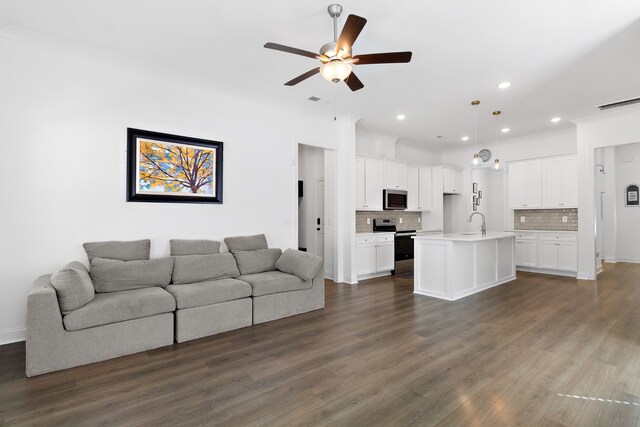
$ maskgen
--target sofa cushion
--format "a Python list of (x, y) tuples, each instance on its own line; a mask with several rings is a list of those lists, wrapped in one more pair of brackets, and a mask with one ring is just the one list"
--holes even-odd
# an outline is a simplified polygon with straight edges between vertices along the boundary
[(170, 242), (170, 255), (173, 256), (195, 255), (218, 254), (220, 251), (220, 247), (221, 243), (219, 241), (209, 240), (194, 240), (172, 239)]
[(264, 249), (248, 251), (233, 251), (233, 255), (235, 258), (241, 275), (247, 275), (259, 273), (267, 271), (272, 271), (276, 269), (275, 264), (282, 254), (282, 250), (275, 248), (273, 249)]
[(320, 269), (323, 263), (323, 259), (317, 255), (292, 249), (286, 249), (274, 266), (280, 271), (286, 273), (293, 274), (301, 278), (302, 280), (309, 281), (313, 279)]
[(261, 273), (249, 275), (238, 276), (238, 280), (251, 284), (252, 290), (252, 296), (258, 296), (308, 289), (312, 287), (312, 281), (304, 281), (297, 276), (277, 271), (270, 271)]
[(73, 261), (51, 275), (51, 285), (55, 288), (61, 311), (64, 314), (77, 309), (85, 305), (94, 299), (95, 295), (94, 287), (86, 267), (81, 262)]
[(265, 235), (260, 233), (260, 235), (227, 237), (224, 241), (228, 248), (229, 252), (238, 251), (247, 251), (263, 249), (267, 249), (268, 247)]
[(94, 300), (82, 307), (65, 315), (63, 319), (65, 328), (70, 331), (83, 329), (165, 313), (173, 312), (175, 308), (175, 299), (163, 289), (158, 287), (153, 287), (112, 293), (97, 294)]
[(93, 242), (88, 242), (83, 244), (85, 251), (90, 262), (95, 258), (113, 259), (122, 261), (141, 260), (147, 260), (150, 256), (150, 240), (146, 239), (145, 240), (129, 241), (115, 241)]
[(177, 308), (181, 309), (208, 305), (250, 297), (252, 293), (252, 289), (250, 285), (244, 282), (235, 279), (228, 278), (203, 282), (188, 284), (174, 285), (170, 285), (165, 289), (175, 298)]
[(98, 258), (94, 258), (91, 263), (91, 269), (89, 273), (96, 291), (100, 293), (109, 292), (114, 292), (149, 287), (159, 286), (166, 287), (171, 281), (174, 259), (169, 257), (146, 260), (128, 261), (113, 260)]
[(240, 275), (235, 259), (231, 253), (223, 253), (221, 254), (199, 255), (191, 255), (175, 257), (172, 282), (174, 284), (182, 284), (202, 282), (209, 280), (227, 278), (234, 278)]

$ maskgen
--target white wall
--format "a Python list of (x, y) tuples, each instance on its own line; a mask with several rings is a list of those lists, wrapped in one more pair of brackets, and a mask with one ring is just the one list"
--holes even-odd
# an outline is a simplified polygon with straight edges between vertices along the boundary
[(395, 145), (395, 158), (398, 160), (425, 165), (439, 165), (442, 163), (441, 158), (441, 154), (436, 152), (420, 148), (398, 141)]
[(595, 238), (595, 217), (598, 205), (595, 195), (596, 188), (595, 181), (595, 149), (603, 147), (616, 146), (640, 142), (640, 109), (635, 107), (587, 118), (576, 120), (577, 128), (578, 158), (578, 201), (579, 215), (578, 222), (579, 226), (578, 237), (578, 278), (593, 280), (596, 276), (595, 255), (596, 251)]
[(359, 125), (356, 128), (356, 153), (359, 155), (364, 155), (384, 158), (387, 159), (395, 159), (396, 154), (395, 149), (395, 144), (398, 138), (390, 135), (362, 129)]
[[(341, 185), (333, 184), (341, 201), (327, 220), (336, 225), (336, 260), (338, 281), (352, 279), (350, 252), (356, 241), (349, 232), (354, 229), (355, 215), (351, 207), (355, 150), (355, 119), (315, 118), (266, 101), (253, 100), (245, 94), (229, 95), (234, 91), (191, 81), (187, 75), (182, 81), (166, 77), (162, 70), (152, 73), (146, 65), (143, 72), (130, 64), (122, 65), (109, 56), (98, 60), (81, 53), (72, 56), (70, 46), (41, 48), (0, 37), (0, 139), (4, 154), (0, 158), (1, 189), (0, 260), (3, 273), (0, 289), (0, 343), (23, 338), (27, 292), (38, 275), (52, 272), (72, 260), (87, 261), (81, 245), (84, 241), (151, 238), (153, 256), (167, 255), (169, 238), (197, 238), (220, 239), (230, 235), (265, 233), (271, 247), (297, 247), (297, 189), (295, 160), (298, 142), (336, 149), (334, 169)], [(224, 141), (224, 205), (129, 203), (125, 202), (126, 127), (137, 128)], [(318, 129), (322, 129), (322, 140), (318, 140)]]
[(640, 263), (640, 207), (629, 207), (625, 206), (624, 190), (628, 185), (633, 184), (640, 186), (640, 144), (632, 144), (615, 147), (615, 162), (616, 166), (615, 173), (615, 191), (617, 192), (615, 201), (616, 223), (616, 261)]

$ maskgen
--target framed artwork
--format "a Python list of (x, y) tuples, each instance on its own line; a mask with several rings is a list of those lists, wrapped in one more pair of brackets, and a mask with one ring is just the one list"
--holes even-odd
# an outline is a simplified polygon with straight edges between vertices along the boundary
[(223, 185), (223, 144), (222, 142), (127, 128), (127, 202), (198, 203), (222, 203)]

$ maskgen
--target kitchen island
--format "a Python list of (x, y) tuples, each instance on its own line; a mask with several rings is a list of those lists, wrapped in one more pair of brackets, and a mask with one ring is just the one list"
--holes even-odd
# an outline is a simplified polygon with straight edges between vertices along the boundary
[(453, 301), (515, 279), (514, 233), (504, 232), (489, 232), (484, 236), (480, 233), (460, 233), (429, 235), (419, 235), (414, 238), (414, 293)]

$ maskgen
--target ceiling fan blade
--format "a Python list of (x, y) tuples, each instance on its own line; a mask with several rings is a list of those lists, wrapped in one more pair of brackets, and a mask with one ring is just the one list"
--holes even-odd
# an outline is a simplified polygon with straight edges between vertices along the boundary
[(412, 56), (412, 52), (409, 51), (405, 52), (399, 52), (379, 53), (359, 55), (354, 56), (353, 59), (355, 60), (354, 65), (380, 64), (391, 63), (407, 63), (411, 61)]
[(355, 41), (365, 25), (367, 21), (366, 19), (356, 15), (349, 15), (347, 19), (340, 35), (337, 41), (336, 51), (344, 50), (346, 52), (350, 52), (353, 45)]
[(271, 49), (294, 54), (307, 57), (314, 59), (318, 56), (318, 54), (303, 50), (296, 48), (274, 43), (269, 42), (264, 45), (265, 48)]
[(316, 74), (320, 72), (320, 67), (317, 67), (285, 83), (285, 85), (290, 86), (296, 85), (297, 84), (311, 77)]
[(364, 85), (356, 75), (352, 72), (351, 72), (349, 76), (344, 80), (345, 82), (352, 91), (356, 91), (363, 88), (365, 86)]

